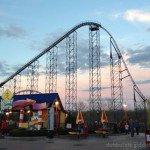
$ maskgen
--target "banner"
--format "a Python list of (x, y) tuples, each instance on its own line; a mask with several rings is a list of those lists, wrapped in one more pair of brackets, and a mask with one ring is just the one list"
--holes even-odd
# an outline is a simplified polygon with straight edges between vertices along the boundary
[(76, 124), (84, 124), (83, 116), (82, 115), (81, 110), (79, 110), (78, 113), (76, 121)]
[(48, 108), (47, 111), (47, 130), (54, 130), (54, 108)]
[(12, 109), (12, 104), (14, 99), (13, 98), (12, 99), (13, 95), (10, 91), (10, 90), (7, 89), (3, 94), (1, 97), (2, 98), (1, 101), (1, 111), (8, 110)]
[(50, 108), (50, 130), (54, 130), (54, 108)]

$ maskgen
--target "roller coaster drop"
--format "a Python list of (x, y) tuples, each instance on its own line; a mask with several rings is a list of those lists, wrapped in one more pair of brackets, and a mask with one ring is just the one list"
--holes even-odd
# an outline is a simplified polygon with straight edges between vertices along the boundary
[[(130, 78), (133, 85), (134, 95), (134, 104), (135, 112), (141, 108), (146, 111), (145, 103), (146, 99), (136, 84), (131, 75), (124, 60), (118, 47), (113, 37), (104, 27), (97, 23), (91, 22), (85, 22), (76, 26), (57, 40), (51, 45), (38, 55), (5, 80), (0, 84), (0, 88), (4, 88), (5, 84), (9, 82), (10, 87), (14, 94), (20, 94), (21, 92), (26, 93), (32, 94), (38, 92), (38, 81), (39, 63), (38, 59), (46, 53), (46, 72), (45, 93), (57, 92), (57, 45), (66, 38), (66, 71), (65, 94), (65, 107), (68, 112), (73, 112), (77, 110), (77, 29), (78, 29), (84, 26), (89, 26), (89, 85), (90, 93), (89, 97), (90, 105), (90, 110), (101, 112), (101, 85), (100, 50), (100, 29), (102, 29), (109, 35), (110, 39), (110, 54), (111, 88), (111, 95), (113, 103), (113, 109), (115, 113), (118, 110), (122, 110), (123, 104), (123, 97), (122, 80), (127, 77)], [(26, 68), (28, 69), (27, 74), (27, 85), (26, 90), (20, 91), (21, 83), (21, 74)], [(137, 93), (142, 100), (138, 101), (136, 99), (136, 95)], [(121, 64), (123, 64), (125, 69), (123, 71), (121, 68)], [(122, 72), (126, 72), (126, 76), (122, 77)]]

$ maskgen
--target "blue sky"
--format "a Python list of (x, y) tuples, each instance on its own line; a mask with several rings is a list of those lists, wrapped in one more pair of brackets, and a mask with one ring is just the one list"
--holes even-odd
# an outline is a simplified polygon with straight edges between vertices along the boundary
[[(91, 21), (101, 23), (114, 37), (122, 53), (126, 59), (128, 65), (131, 70), (137, 83), (144, 83), (147, 88), (149, 87), (149, 82), (150, 78), (146, 74), (149, 73), (150, 57), (150, 0), (128, 0), (124, 1), (118, 0), (75, 0), (77, 1), (63, 0), (58, 1), (46, 0), (0, 0), (0, 51), (1, 55), (0, 66), (0, 81), (7, 77), (8, 68), (11, 70), (15, 70), (22, 65), (26, 63), (35, 56), (41, 51), (48, 46), (51, 42), (76, 25), (82, 22), (87, 21)], [(145, 92), (146, 96), (150, 96), (148, 92)], [(142, 71), (138, 74), (136, 74), (139, 70)], [(133, 72), (132, 69), (137, 69)], [(4, 76), (4, 71), (6, 73)]]

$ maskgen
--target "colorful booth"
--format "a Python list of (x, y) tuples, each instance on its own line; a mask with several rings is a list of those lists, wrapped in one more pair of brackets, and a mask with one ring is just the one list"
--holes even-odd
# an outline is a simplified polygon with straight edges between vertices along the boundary
[[(47, 112), (48, 108), (54, 108), (54, 117), (57, 122), (55, 122), (55, 127), (65, 128), (65, 123), (66, 113), (64, 109), (59, 96), (58, 93), (51, 93), (49, 94), (40, 94), (22, 95), (15, 95), (11, 97), (11, 101), (14, 101), (10, 104), (13, 106), (9, 108), (11, 109), (5, 109), (4, 112), (9, 112), (10, 110), (13, 112), (18, 112), (20, 113), (19, 118), (19, 122), (17, 123), (18, 127), (27, 128), (30, 130), (40, 130), (43, 126), (43, 128), (47, 128)], [(30, 119), (28, 121), (24, 122), (24, 116), (25, 112), (28, 113)], [(1, 104), (4, 104), (3, 99), (4, 98), (0, 97)], [(57, 105), (56, 107), (56, 103), (57, 101)]]

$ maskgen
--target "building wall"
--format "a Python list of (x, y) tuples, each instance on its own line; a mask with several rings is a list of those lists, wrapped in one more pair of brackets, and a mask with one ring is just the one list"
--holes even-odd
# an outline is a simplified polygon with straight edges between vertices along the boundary
[[(61, 104), (59, 103), (57, 107), (58, 114), (57, 115), (57, 121), (58, 125), (57, 126), (61, 128), (65, 128), (65, 124), (66, 114), (65, 112), (61, 110), (63, 108), (59, 105)], [(38, 120), (37, 116), (38, 111), (34, 111), (34, 112), (36, 115), (32, 115), (34, 116), (30, 119), (33, 121), (30, 121), (29, 125), (31, 126), (30, 129), (31, 130), (36, 130), (38, 125), (37, 126), (38, 121), (37, 118)], [(42, 111), (42, 118), (43, 126), (41, 127), (46, 128), (47, 128), (47, 109), (43, 110)], [(50, 107), (55, 108), (55, 112), (54, 113), (55, 117), (54, 117), (56, 120), (56, 108), (55, 101), (58, 101), (59, 102), (58, 98), (56, 98), (56, 99), (52, 105), (52, 106)], [(28, 122), (24, 122), (22, 125), (23, 128), (28, 128)]]

